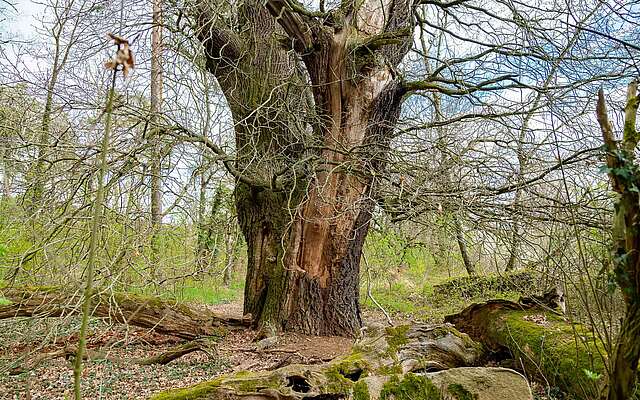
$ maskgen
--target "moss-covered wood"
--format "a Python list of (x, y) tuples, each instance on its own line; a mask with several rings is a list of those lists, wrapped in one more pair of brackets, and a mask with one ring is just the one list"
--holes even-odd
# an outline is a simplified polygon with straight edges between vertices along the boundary
[(553, 311), (502, 300), (493, 300), (488, 302), (472, 305), (458, 314), (446, 317), (445, 320), (454, 324), (458, 329), (467, 333), (475, 340), (481, 342), (490, 349), (497, 352), (508, 349), (519, 367), (524, 367), (528, 376), (535, 376), (541, 381), (557, 387), (574, 399), (597, 399), (606, 383), (606, 353), (604, 345), (592, 332), (582, 325), (570, 323)]
[(534, 271), (519, 271), (521, 272), (509, 273), (498, 276), (468, 276), (452, 279), (440, 284), (434, 286), (433, 294), (438, 299), (446, 299), (452, 296), (459, 296), (463, 298), (471, 298), (481, 296), (490, 296), (495, 293), (504, 292), (516, 292), (524, 294), (529, 294), (535, 290), (538, 278)]
[[(92, 299), (91, 316), (110, 318), (116, 322), (125, 323), (190, 340), (200, 337), (219, 335), (222, 327), (244, 327), (250, 323), (248, 319), (219, 316), (203, 308), (195, 308), (173, 300), (165, 300), (155, 297), (123, 293), (104, 292), (96, 292)], [(12, 303), (0, 306), (0, 319), (19, 317), (58, 317), (80, 313), (81, 294), (77, 291), (69, 292), (59, 288), (5, 288), (0, 290), (0, 295)]]
[[(386, 399), (399, 399), (400, 393), (405, 393), (410, 398), (441, 399), (441, 390), (429, 384), (429, 380), (420, 375), (426, 372), (458, 367), (479, 365), (483, 359), (483, 347), (449, 325), (426, 326), (417, 325), (391, 328), (378, 332), (373, 332), (354, 346), (351, 354), (322, 365), (291, 365), (269, 372), (240, 372), (187, 388), (167, 391), (154, 396), (153, 400), (244, 399), (264, 400), (269, 399), (344, 399), (349, 398), (359, 400)], [(424, 393), (431, 393), (433, 397), (420, 397)]]

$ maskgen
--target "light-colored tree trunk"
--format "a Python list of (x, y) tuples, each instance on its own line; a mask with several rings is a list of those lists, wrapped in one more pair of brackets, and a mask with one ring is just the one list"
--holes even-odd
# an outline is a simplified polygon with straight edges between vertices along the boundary
[(456, 238), (464, 265), (466, 270), (469, 275), (475, 275), (476, 273), (474, 264), (471, 260), (468, 253), (462, 225), (458, 216), (454, 214), (453, 219)]
[(161, 119), (163, 95), (163, 76), (162, 53), (163, 49), (162, 32), (162, 0), (153, 0), (152, 32), (151, 45), (151, 95), (150, 99), (151, 123), (153, 133), (151, 137), (151, 144), (152, 152), (150, 170), (151, 240), (154, 265), (154, 275), (157, 271), (159, 252), (159, 237), (162, 221), (162, 164)]

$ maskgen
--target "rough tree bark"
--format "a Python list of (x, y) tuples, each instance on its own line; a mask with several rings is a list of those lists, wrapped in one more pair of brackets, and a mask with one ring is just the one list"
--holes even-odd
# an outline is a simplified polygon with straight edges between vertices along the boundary
[(398, 116), (404, 91), (401, 80), (393, 71), (409, 48), (412, 27), (410, 1), (383, 1), (345, 2), (336, 10), (315, 15), (284, 1), (246, 2), (239, 5), (236, 17), (242, 30), (227, 29), (202, 5), (199, 10), (199, 36), (206, 49), (209, 69), (216, 77), (230, 106), (236, 127), (236, 146), (239, 157), (233, 171), (247, 171), (238, 175), (235, 196), (240, 225), (248, 247), (248, 264), (245, 288), (245, 313), (250, 313), (257, 325), (315, 334), (356, 335), (361, 325), (359, 301), (359, 264), (362, 245), (368, 230), (373, 204), (370, 194), (375, 184), (373, 176), (383, 168), (386, 145)]

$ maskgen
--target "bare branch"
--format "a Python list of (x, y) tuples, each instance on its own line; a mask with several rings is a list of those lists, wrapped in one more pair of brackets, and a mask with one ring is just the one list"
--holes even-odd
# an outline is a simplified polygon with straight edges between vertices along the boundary
[(298, 51), (303, 51), (312, 45), (312, 40), (308, 23), (304, 17), (311, 15), (301, 4), (296, 4), (295, 0), (270, 0), (266, 2), (266, 6), (269, 11), (276, 19), (291, 39), (294, 40), (294, 48)]

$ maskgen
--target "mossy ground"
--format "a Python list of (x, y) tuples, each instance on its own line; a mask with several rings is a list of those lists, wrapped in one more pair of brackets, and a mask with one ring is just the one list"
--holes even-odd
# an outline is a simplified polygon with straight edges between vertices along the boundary
[(425, 400), (442, 400), (442, 393), (427, 377), (409, 373), (401, 377), (394, 376), (384, 385), (380, 395), (380, 400), (414, 400), (418, 399)]

